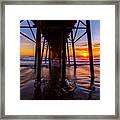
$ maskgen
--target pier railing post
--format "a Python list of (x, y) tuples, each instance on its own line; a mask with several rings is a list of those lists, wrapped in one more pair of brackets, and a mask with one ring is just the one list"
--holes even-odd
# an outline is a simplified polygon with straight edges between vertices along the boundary
[(94, 82), (94, 70), (93, 57), (92, 48), (91, 35), (90, 22), (90, 20), (86, 20), (86, 29), (88, 41), (88, 45), (89, 55), (90, 69), (91, 75), (91, 81), (90, 88), (93, 86)]

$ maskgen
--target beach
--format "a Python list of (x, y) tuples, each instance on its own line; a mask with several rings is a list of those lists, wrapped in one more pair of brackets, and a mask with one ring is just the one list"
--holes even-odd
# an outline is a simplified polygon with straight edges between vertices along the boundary
[[(62, 98), (60, 97), (61, 93), (58, 92), (62, 89), (60, 88), (62, 87), (56, 86), (59, 85), (59, 78), (57, 81), (56, 79), (53, 81), (50, 79), (49, 70), (48, 64), (43, 64), (41, 68), (41, 89), (39, 89), (40, 87), (36, 82), (36, 76), (34, 68), (34, 58), (32, 57), (24, 57), (22, 58), (21, 58), (20, 77), (20, 99), (23, 100), (30, 100), (41, 99), (50, 100), (54, 99), (70, 100), (89, 100), (87, 99), (94, 100), (99, 100), (100, 98), (100, 64), (99, 60), (94, 61), (94, 71), (95, 75), (94, 82), (94, 89), (91, 91), (89, 88), (91, 80), (90, 74), (89, 61), (85, 61), (85, 60), (77, 62), (76, 74), (75, 72), (74, 74), (74, 68), (71, 61), (71, 65), (66, 67), (66, 80), (70, 83), (75, 83), (76, 87), (75, 87), (74, 91), (67, 93), (66, 89), (65, 91), (64, 98)], [(55, 74), (53, 71), (53, 74), (59, 75), (59, 71), (57, 74), (57, 69), (55, 69)], [(40, 96), (41, 92), (42, 94), (44, 93), (45, 95)], [(56, 93), (58, 95), (55, 95)], [(48, 97), (43, 97), (46, 96)], [(54, 92), (55, 94), (53, 94)]]

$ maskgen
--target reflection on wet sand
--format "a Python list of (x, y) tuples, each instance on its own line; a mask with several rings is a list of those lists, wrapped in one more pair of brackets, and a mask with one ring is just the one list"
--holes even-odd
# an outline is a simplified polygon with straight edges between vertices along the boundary
[[(95, 99), (100, 99), (100, 91), (99, 72), (99, 65), (95, 65), (95, 82), (93, 90), (89, 89), (90, 83), (89, 67), (88, 65), (84, 65), (81, 67), (78, 66), (76, 70), (76, 75), (74, 72), (73, 66), (69, 67), (66, 68), (66, 76), (65, 85), (61, 84), (61, 78), (60, 80), (61, 73), (59, 68), (57, 67), (59, 66), (52, 66), (51, 70), (51, 74), (49, 74), (49, 70), (48, 67), (42, 67), (41, 74), (41, 85), (39, 81), (37, 81), (35, 76), (35, 74), (33, 78), (34, 70), (35, 69), (29, 68), (21, 68), (21, 101), (22, 99), (27, 100), (73, 100), (71, 99), (76, 100), (82, 99), (80, 100)], [(26, 76), (27, 74), (27, 78)]]

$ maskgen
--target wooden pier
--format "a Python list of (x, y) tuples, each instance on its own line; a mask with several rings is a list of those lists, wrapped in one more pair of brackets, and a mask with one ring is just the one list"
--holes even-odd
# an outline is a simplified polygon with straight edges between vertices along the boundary
[[(59, 68), (57, 69), (60, 69), (60, 78), (56, 78), (59, 79), (61, 83), (61, 87), (67, 86), (65, 85), (66, 73), (66, 64), (67, 60), (70, 66), (71, 63), (70, 62), (70, 53), (69, 49), (70, 49), (68, 38), (71, 42), (69, 43), (71, 43), (73, 56), (74, 73), (76, 73), (76, 69), (77, 65), (76, 62), (75, 47), (75, 43), (81, 39), (86, 35), (87, 36), (88, 46), (89, 57), (90, 69), (91, 78), (90, 89), (93, 87), (94, 83), (94, 65), (93, 60), (92, 45), (91, 28), (90, 24), (90, 20), (87, 20), (84, 22), (80, 20), (76, 21), (78, 20), (30, 20), (35, 24), (31, 27), (29, 22), (27, 19), (27, 22), (29, 26), (21, 26), (21, 28), (30, 29), (31, 32), (33, 36), (34, 40), (32, 39), (28, 36), (21, 32), (19, 33), (28, 39), (34, 42), (36, 47), (35, 48), (35, 56), (34, 67), (37, 77), (36, 81), (39, 82), (39, 86), (41, 86), (41, 66), (43, 61), (42, 60), (44, 52), (45, 51), (45, 64), (47, 60), (48, 57), (49, 63), (49, 71), (50, 75), (51, 75), (53, 71), (51, 69), (53, 68), (51, 68), (54, 63), (55, 59), (59, 60), (58, 65)], [(84, 30), (85, 32), (83, 34), (76, 38), (78, 30)], [(36, 28), (36, 35), (33, 33), (32, 28)], [(73, 30), (75, 31), (73, 35)], [(80, 25), (80, 24), (82, 24), (81, 28)], [(24, 20), (20, 21), (23, 22), (23, 21)], [(76, 27), (75, 25), (76, 23)], [(68, 57), (68, 61), (67, 59)]]

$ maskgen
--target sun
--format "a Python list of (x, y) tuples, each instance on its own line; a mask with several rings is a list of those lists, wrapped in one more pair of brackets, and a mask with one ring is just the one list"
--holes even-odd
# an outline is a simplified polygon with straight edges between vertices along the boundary
[(82, 55), (85, 57), (88, 57), (88, 53), (86, 52), (85, 51)]
[(88, 57), (89, 56), (87, 51), (83, 51), (82, 56), (84, 57)]
[(81, 59), (83, 59), (87, 60), (89, 57), (88, 51), (84, 50), (82, 51), (81, 52), (81, 56), (80, 54)]

